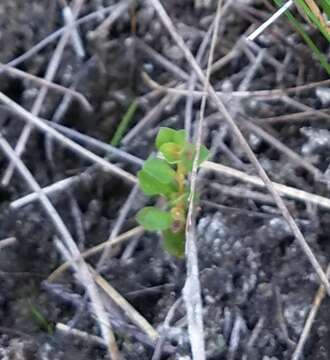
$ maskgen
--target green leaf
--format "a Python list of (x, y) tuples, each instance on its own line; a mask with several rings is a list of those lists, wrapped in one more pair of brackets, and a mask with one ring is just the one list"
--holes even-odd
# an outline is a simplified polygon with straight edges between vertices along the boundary
[(186, 131), (182, 129), (183, 130), (179, 130), (175, 131), (175, 133), (173, 137), (173, 142), (178, 145), (183, 146), (185, 145), (186, 141), (187, 135)]
[(35, 305), (30, 302), (29, 302), (31, 314), (33, 318), (33, 319), (40, 327), (42, 329), (48, 332), (48, 333), (50, 336), (53, 332), (53, 326), (39, 310)]
[(179, 145), (174, 143), (165, 143), (160, 147), (160, 151), (163, 155), (168, 163), (173, 164), (180, 162), (181, 158), (182, 146)]
[(113, 137), (110, 144), (117, 147), (126, 131), (133, 119), (137, 109), (138, 109), (138, 103), (135, 99), (129, 107), (120, 122)]
[(167, 212), (154, 207), (145, 207), (138, 212), (136, 218), (139, 224), (143, 226), (146, 230), (155, 231), (160, 230), (164, 230), (168, 229), (171, 225), (173, 221), (171, 214)]
[(143, 171), (147, 172), (148, 174), (156, 179), (160, 182), (164, 184), (168, 184), (174, 181), (175, 179), (175, 172), (168, 163), (161, 159), (155, 158), (151, 158), (147, 159), (143, 167)]
[(176, 130), (169, 128), (161, 127), (163, 128), (160, 128), (159, 132), (156, 138), (156, 146), (159, 151), (163, 144), (169, 143), (173, 143), (182, 147), (185, 145), (187, 136), (185, 130)]
[(166, 230), (162, 232), (164, 238), (164, 242), (163, 245), (166, 251), (167, 251), (172, 255), (181, 258), (184, 256), (185, 248), (185, 232), (184, 230), (177, 233), (172, 232), (169, 228)]
[(199, 167), (206, 159), (207, 161), (207, 159), (209, 155), (209, 151), (203, 144), (200, 149), (199, 157), (198, 162)]
[[(195, 146), (191, 144), (187, 144), (183, 152), (182, 159), (182, 161), (187, 170), (187, 171), (191, 171), (193, 167), (193, 164), (196, 151)], [(200, 166), (202, 162), (206, 160), (209, 154), (209, 152), (207, 148), (203, 145), (201, 145), (198, 162), (198, 166)]]
[(144, 194), (149, 196), (158, 195), (162, 195), (167, 196), (177, 189), (176, 188), (174, 184), (163, 184), (143, 170), (142, 170), (137, 173), (140, 187)]
[(160, 149), (160, 148), (163, 144), (174, 141), (173, 140), (176, 132), (174, 129), (163, 127), (161, 127), (156, 138), (156, 146), (159, 151)]

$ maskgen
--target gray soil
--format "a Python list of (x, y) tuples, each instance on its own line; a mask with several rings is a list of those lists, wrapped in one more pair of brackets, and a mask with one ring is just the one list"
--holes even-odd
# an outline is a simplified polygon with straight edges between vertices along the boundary
[[(239, 185), (236, 181), (217, 175), (205, 175), (200, 184), (201, 202), (197, 228), (207, 356), (208, 360), (258, 359), (263, 360), (290, 359), (300, 335), (319, 283), (313, 270), (273, 203), (266, 204), (257, 200), (233, 197), (207, 185), (213, 183), (221, 183), (231, 187)], [(100, 336), (98, 328), (88, 312), (83, 289), (68, 272), (55, 286), (44, 281), (63, 261), (54, 244), (54, 228), (38, 203), (32, 204), (13, 212), (9, 206), (10, 202), (30, 192), (24, 181), (17, 173), (8, 186), (0, 188), (0, 240), (14, 235), (18, 240), (15, 244), (0, 251), (0, 360), (30, 360), (107, 359), (104, 348), (76, 337), (64, 336), (53, 328), (56, 323), (74, 324), (76, 328)], [(176, 78), (137, 45), (136, 37), (165, 56), (189, 74), (189, 68), (149, 5), (141, 1), (135, 9), (122, 15), (103, 38), (93, 38), (91, 33), (100, 23), (100, 19), (82, 25), (81, 32), (87, 54), (85, 60), (78, 60), (70, 45), (66, 47), (55, 81), (67, 87), (76, 82), (76, 89), (85, 95), (95, 110), (89, 114), (73, 100), (60, 123), (109, 143), (120, 119), (133, 99), (148, 93), (150, 89), (141, 78), (141, 71), (147, 71), (153, 79), (163, 84)], [(163, 251), (158, 235), (146, 233), (137, 241), (130, 257), (122, 257), (128, 243), (115, 249), (101, 274), (160, 332), (168, 310), (180, 296), (185, 279), (185, 261), (173, 258)], [(130, 185), (95, 168), (73, 186), (51, 198), (53, 202), (81, 249), (87, 249), (107, 239), (120, 209), (130, 192)], [(51, 32), (62, 26), (59, 4), (52, 0), (2, 0), (0, 4), (0, 62), (6, 63), (25, 52)], [(292, 58), (284, 73), (266, 63), (259, 69), (249, 90), (284, 88), (326, 79), (327, 75), (283, 18), (279, 23), (282, 32), (271, 33), (278, 41), (265, 37), (259, 42), (280, 64), (289, 51)], [(42, 187), (83, 171), (91, 165), (54, 142), (51, 160), (46, 150), (48, 141), (38, 131), (34, 131), (22, 159)], [(322, 117), (313, 116), (313, 121), (286, 123), (265, 127), (281, 141), (325, 172), (329, 163), (329, 145), (330, 135)], [(258, 137), (246, 133), (249, 142), (264, 167), (274, 181), (326, 196), (330, 194), (324, 182), (316, 180)], [(330, 221), (329, 212), (291, 200), (286, 203), (323, 268), (328, 262)], [(162, 1), (190, 48), (195, 54), (214, 16), (215, 4), (196, 11), (192, 1)], [(153, 149), (153, 140), (159, 126), (184, 127), (185, 99), (170, 102), (153, 122), (122, 149), (144, 160)], [(230, 7), (221, 28), (221, 40), (216, 48), (215, 59), (221, 58), (234, 46), (253, 22), (260, 23), (269, 10), (264, 1), (255, 1), (256, 14)], [(151, 359), (155, 346), (113, 306), (111, 317), (121, 353), (125, 359)], [(330, 358), (330, 304), (327, 297), (323, 302), (305, 347), (302, 360), (326, 360)], [(187, 359), (191, 357), (183, 303), (178, 306), (166, 336), (161, 359)], [(250, 66), (246, 53), (242, 52), (215, 74), (212, 80), (216, 89), (237, 89)], [(243, 117), (265, 118), (294, 112), (293, 108), (279, 100), (266, 102), (247, 99), (238, 103), (227, 102), (228, 107), (237, 107)], [(0, 89), (24, 107), (30, 109), (38, 89), (33, 83), (16, 79), (1, 73)], [(205, 144), (210, 147), (219, 129), (222, 133), (222, 140), (243, 165), (242, 169), (252, 174), (252, 168), (225, 126), (210, 120)], [(18, 66), (23, 70), (42, 77), (55, 47), (54, 43)], [(1, 106), (0, 111), (0, 130), (14, 146), (24, 123)], [(297, 100), (315, 108), (327, 107), (330, 101), (325, 89), (297, 94)], [(62, 98), (50, 92), (40, 115), (50, 119)], [(147, 202), (139, 193), (128, 215), (122, 232), (135, 226), (134, 214)], [(83, 8), (82, 16), (117, 1), (90, 0)], [(145, 101), (135, 116), (136, 122), (161, 100), (159, 96)], [(232, 159), (219, 149), (213, 160), (235, 167)], [(138, 169), (136, 165), (117, 162), (121, 166), (134, 174)], [(80, 234), (75, 213), (78, 208), (84, 235)], [(6, 170), (7, 161), (3, 155), (0, 159), (1, 174)], [(137, 20), (137, 32), (133, 34), (132, 17)], [(96, 255), (89, 261), (94, 265), (99, 261)], [(201, 104), (195, 101), (196, 115)], [(320, 46), (327, 51), (326, 46), (320, 38)]]

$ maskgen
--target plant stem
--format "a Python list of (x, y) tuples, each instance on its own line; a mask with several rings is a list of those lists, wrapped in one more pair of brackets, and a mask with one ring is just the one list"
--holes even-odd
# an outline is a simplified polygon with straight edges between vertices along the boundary
[(182, 222), (182, 225), (185, 225), (186, 212), (185, 205), (185, 200), (184, 196), (185, 192), (185, 177), (186, 171), (184, 165), (180, 163), (177, 164), (176, 175), (176, 179), (178, 183), (178, 192), (177, 197), (179, 200), (176, 205), (173, 209), (173, 211)]

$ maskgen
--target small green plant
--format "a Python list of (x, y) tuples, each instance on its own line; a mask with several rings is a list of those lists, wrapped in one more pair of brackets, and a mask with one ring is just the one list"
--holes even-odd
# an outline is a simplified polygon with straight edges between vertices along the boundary
[(32, 318), (40, 328), (41, 329), (44, 331), (45, 331), (50, 335), (52, 335), (54, 330), (53, 326), (46, 318), (42, 313), (37, 307), (37, 306), (32, 303), (29, 300), (29, 305)]
[[(187, 182), (187, 178), (192, 169), (194, 160), (196, 153), (196, 147), (186, 140), (186, 134), (185, 130), (175, 130), (168, 128), (161, 128), (156, 138), (155, 145), (162, 157), (149, 157), (145, 162), (142, 170), (138, 172), (138, 179), (141, 190), (148, 196), (160, 196), (164, 199), (165, 203), (164, 209), (159, 209), (155, 207), (145, 207), (138, 212), (136, 219), (146, 230), (153, 231), (161, 231), (164, 239), (164, 248), (171, 254), (178, 257), (184, 256), (185, 234), (186, 220), (188, 201), (190, 190)], [(201, 146), (198, 158), (198, 166), (207, 158), (209, 152), (205, 146)]]
[(136, 112), (138, 108), (138, 103), (135, 99), (130, 105), (121, 120), (120, 120), (119, 124), (111, 141), (111, 145), (117, 147), (122, 139), (126, 131), (133, 119)]

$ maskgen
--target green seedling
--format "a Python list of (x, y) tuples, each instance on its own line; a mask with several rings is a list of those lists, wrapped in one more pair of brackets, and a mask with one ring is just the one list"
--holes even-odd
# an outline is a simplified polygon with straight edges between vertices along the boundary
[(330, 1), (328, 0), (319, 0), (321, 7), (313, 0), (296, 0), (296, 4), (298, 8), (303, 15), (314, 27), (318, 29), (321, 34), (330, 42), (330, 28), (328, 24), (329, 11)]
[[(150, 157), (146, 160), (142, 170), (138, 172), (138, 179), (141, 190), (148, 196), (161, 196), (166, 202), (164, 210), (159, 209), (155, 207), (145, 207), (139, 211), (136, 218), (139, 224), (149, 231), (161, 231), (164, 239), (164, 248), (171, 254), (181, 258), (184, 254), (186, 218), (189, 194), (190, 192), (187, 180), (189, 174), (192, 170), (194, 159), (196, 155), (196, 146), (186, 141), (186, 134), (185, 130), (175, 130), (168, 128), (161, 128), (156, 138), (155, 145), (162, 157)], [(207, 158), (209, 152), (205, 146), (201, 146), (198, 158), (198, 166)]]
[(117, 147), (122, 139), (127, 129), (133, 120), (135, 114), (138, 108), (138, 103), (135, 99), (130, 105), (127, 110), (120, 122), (111, 141), (111, 145)]
[(50, 336), (53, 332), (53, 330), (54, 330), (52, 325), (45, 317), (41, 312), (34, 304), (30, 303), (29, 303), (31, 315), (33, 319), (43, 331), (46, 331)]

